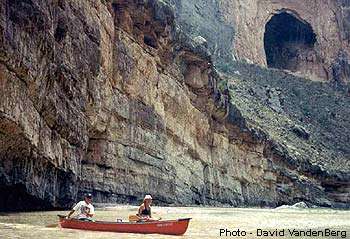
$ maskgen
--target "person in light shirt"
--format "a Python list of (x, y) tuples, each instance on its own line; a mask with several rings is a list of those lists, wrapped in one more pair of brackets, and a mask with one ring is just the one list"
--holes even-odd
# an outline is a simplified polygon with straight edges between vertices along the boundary
[(85, 195), (84, 200), (81, 201), (76, 204), (67, 216), (67, 218), (69, 218), (73, 215), (72, 214), (76, 212), (77, 214), (75, 218), (79, 219), (80, 220), (92, 221), (92, 218), (94, 214), (94, 207), (92, 204), (92, 195), (89, 193)]

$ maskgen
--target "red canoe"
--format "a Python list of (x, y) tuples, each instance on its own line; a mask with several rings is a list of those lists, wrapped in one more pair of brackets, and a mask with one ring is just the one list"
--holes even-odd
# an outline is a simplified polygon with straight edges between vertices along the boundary
[(116, 222), (94, 221), (96, 222), (83, 221), (75, 219), (67, 219), (63, 216), (59, 216), (59, 223), (62, 228), (78, 229), (82, 230), (101, 231), (109, 232), (130, 233), (155, 234), (179, 235), (183, 235), (186, 231), (188, 227), (189, 222), (191, 218), (189, 218), (174, 220), (155, 221), (149, 222)]

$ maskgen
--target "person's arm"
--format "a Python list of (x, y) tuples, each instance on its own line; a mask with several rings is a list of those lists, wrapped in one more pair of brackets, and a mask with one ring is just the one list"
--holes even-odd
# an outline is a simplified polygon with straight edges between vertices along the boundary
[(71, 218), (70, 217), (75, 211), (76, 210), (72, 209), (67, 216), (67, 218)]
[(138, 212), (138, 216), (142, 216), (142, 212), (144, 209), (144, 205), (143, 204), (139, 207)]
[(81, 207), (81, 203), (80, 202), (76, 204), (72, 209), (67, 216), (67, 218), (70, 218), (71, 215)]
[(93, 205), (90, 209), (89, 213), (87, 213), (85, 214), (89, 217), (93, 217), (94, 213), (94, 210)]

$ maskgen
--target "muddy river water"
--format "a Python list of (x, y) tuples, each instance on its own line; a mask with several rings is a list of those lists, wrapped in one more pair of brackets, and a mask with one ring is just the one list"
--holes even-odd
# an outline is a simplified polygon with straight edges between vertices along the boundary
[[(299, 238), (350, 238), (350, 211), (323, 209), (267, 209), (213, 208), (191, 207), (153, 207), (153, 211), (154, 217), (162, 217), (163, 219), (192, 218), (188, 229), (185, 235), (181, 236), (148, 235), (128, 234), (101, 232), (95, 232), (64, 229), (51, 225), (57, 223), (57, 214), (67, 214), (67, 211), (50, 211), (18, 213), (0, 213), (0, 238), (31, 238), (36, 239), (79, 238), (86, 239), (119, 238), (184, 238), (188, 239), (195, 238)], [(137, 209), (135, 206), (116, 205), (116, 206), (97, 208), (95, 219), (100, 220), (114, 221), (118, 218), (125, 220), (130, 214), (134, 214)]]

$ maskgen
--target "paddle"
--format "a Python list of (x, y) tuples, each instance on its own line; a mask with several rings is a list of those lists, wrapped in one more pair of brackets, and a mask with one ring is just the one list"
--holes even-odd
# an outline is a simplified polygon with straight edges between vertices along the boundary
[(53, 224), (46, 225), (47, 228), (55, 228), (59, 226), (59, 224), (57, 223)]
[(136, 215), (129, 215), (129, 222), (133, 222), (146, 221), (144, 222), (151, 221), (159, 221), (163, 218), (159, 217), (159, 219), (155, 219), (149, 218), (151, 219), (145, 219)]
[(141, 220), (142, 218), (136, 215), (129, 215), (129, 222), (136, 222)]
[[(46, 225), (47, 228), (55, 228), (59, 226), (59, 224), (57, 223), (52, 224)], [(60, 218), (66, 218), (66, 216), (62, 215), (56, 215)]]

